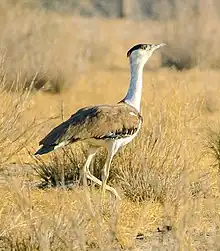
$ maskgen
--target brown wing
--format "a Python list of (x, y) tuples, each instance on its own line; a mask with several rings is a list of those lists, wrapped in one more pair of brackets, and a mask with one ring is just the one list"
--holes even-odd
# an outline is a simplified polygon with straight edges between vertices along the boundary
[(93, 138), (98, 139), (117, 138), (121, 138), (126, 137), (131, 135), (137, 131), (141, 122), (142, 122), (142, 118), (135, 108), (123, 103), (115, 105), (104, 105), (89, 107), (84, 108), (79, 110), (74, 114), (66, 121), (61, 124), (52, 130), (45, 138), (40, 141), (40, 145), (50, 146), (51, 145), (57, 145), (64, 141), (70, 143), (79, 140), (84, 140)]

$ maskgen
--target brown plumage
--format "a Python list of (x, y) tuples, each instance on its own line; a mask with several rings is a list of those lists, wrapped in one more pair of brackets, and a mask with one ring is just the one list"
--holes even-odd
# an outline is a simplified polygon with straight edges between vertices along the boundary
[(35, 154), (39, 154), (42, 149), (46, 153), (52, 150), (57, 146), (63, 142), (65, 142), (65, 145), (80, 140), (97, 139), (95, 140), (104, 139), (116, 139), (128, 137), (134, 134), (138, 129), (142, 121), (142, 117), (135, 108), (125, 103), (121, 102), (121, 103), (114, 105), (101, 105), (86, 107), (79, 110), (74, 114), (67, 120), (56, 127), (44, 138), (40, 141), (39, 145), (43, 145), (41, 149)]

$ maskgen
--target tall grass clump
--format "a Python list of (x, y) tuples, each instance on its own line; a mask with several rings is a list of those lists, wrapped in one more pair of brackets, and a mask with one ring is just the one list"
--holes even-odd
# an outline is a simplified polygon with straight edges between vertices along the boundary
[(83, 152), (78, 152), (80, 151), (75, 152), (70, 146), (66, 148), (51, 154), (49, 161), (44, 161), (44, 159), (39, 157), (34, 158), (34, 164), (32, 164), (32, 167), (40, 179), (41, 181), (38, 187), (71, 187), (78, 184), (80, 173), (80, 168), (82, 168), (84, 156)]

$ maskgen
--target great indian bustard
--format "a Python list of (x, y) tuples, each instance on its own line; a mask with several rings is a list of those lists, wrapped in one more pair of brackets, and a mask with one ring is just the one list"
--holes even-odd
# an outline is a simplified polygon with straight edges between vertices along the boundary
[[(151, 56), (154, 51), (166, 44), (162, 43), (163, 44), (139, 44), (132, 47), (127, 53), (127, 58), (129, 56), (131, 76), (129, 89), (124, 99), (115, 105), (99, 105), (86, 107), (79, 110), (66, 121), (62, 123), (52, 130), (45, 138), (40, 141), (41, 148), (34, 155), (40, 155), (45, 154), (58, 148), (79, 141), (86, 141), (89, 145), (88, 156), (81, 172), (81, 177), (83, 177), (83, 184), (87, 185), (87, 178), (101, 186), (104, 194), (105, 189), (114, 193), (116, 197), (120, 198), (116, 190), (106, 184), (108, 179), (111, 162), (113, 157), (120, 148), (130, 142), (137, 134), (140, 129), (143, 120), (140, 111), (140, 106), (142, 90), (142, 81), (143, 69), (145, 64)], [(90, 173), (89, 167), (92, 160), (100, 147), (105, 147), (108, 152), (106, 161), (102, 170), (102, 181), (98, 179)]]

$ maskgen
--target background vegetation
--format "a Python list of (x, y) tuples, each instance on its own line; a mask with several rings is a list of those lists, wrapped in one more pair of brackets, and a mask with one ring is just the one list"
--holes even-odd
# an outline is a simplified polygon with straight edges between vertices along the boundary
[[(219, 29), (219, 1), (149, 1), (97, 1), (42, 1), (2, 0), (0, 4), (0, 166), (0, 250), (183, 250), (219, 250), (220, 237), (219, 232), (220, 223), (219, 212), (220, 198), (219, 183), (220, 149), (219, 111), (220, 103), (219, 73), (220, 60), (218, 49), (220, 40)], [(78, 109), (89, 104), (106, 103), (115, 103), (125, 95), (129, 80), (129, 68), (125, 52), (134, 44), (141, 42), (152, 43), (167, 42), (167, 47), (152, 57), (145, 69), (142, 108), (144, 119), (144, 125), (138, 137), (115, 156), (112, 165), (109, 183), (115, 187), (123, 198), (119, 204), (110, 193), (102, 205), (99, 189), (91, 183), (88, 188), (84, 188), (78, 183), (79, 170), (85, 160), (86, 145), (80, 143), (40, 158), (33, 157), (33, 152), (37, 149), (39, 140), (53, 127), (68, 117)], [(94, 161), (92, 168), (94, 174), (98, 177), (105, 158), (105, 152), (103, 149)]]

